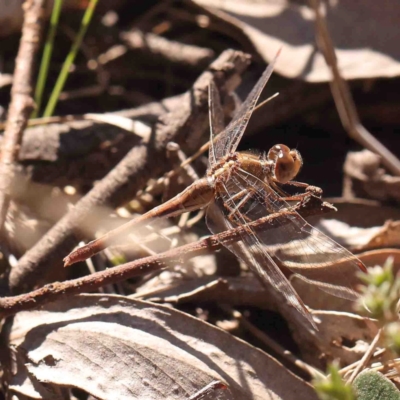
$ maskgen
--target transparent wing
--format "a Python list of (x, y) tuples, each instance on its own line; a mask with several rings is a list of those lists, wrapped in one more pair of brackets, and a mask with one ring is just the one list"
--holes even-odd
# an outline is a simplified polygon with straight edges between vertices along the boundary
[[(278, 291), (278, 296), (283, 296), (286, 301), (293, 307), (317, 330), (318, 330), (313, 320), (311, 315), (298, 295), (288, 280), (267, 252), (265, 252), (255, 232), (251, 231), (241, 235), (241, 239), (233, 243), (225, 246), (232, 252), (246, 263), (261, 279), (266, 284), (268, 289), (272, 287)], [(236, 225), (227, 219), (224, 212), (224, 208), (220, 201), (211, 204), (207, 209), (207, 224), (210, 230), (214, 234), (234, 228)]]
[(213, 80), (211, 80), (209, 87), (209, 112), (210, 134), (209, 162), (208, 160), (209, 166), (216, 164), (217, 158), (215, 152), (214, 142), (218, 134), (223, 131), (224, 127), (224, 116), (221, 104), (219, 93), (217, 89)]
[(280, 52), (279, 50), (273, 61), (269, 65), (264, 72), (248, 96), (224, 131), (222, 132), (214, 142), (214, 148), (213, 152), (215, 161), (217, 161), (225, 155), (235, 152), (242, 136), (247, 126), (256, 105), (261, 93), (269, 79), (273, 71), (275, 63)]
[[(253, 232), (246, 241), (253, 243), (250, 247), (256, 246), (263, 254), (264, 263), (271, 258), (278, 260), (281, 266), (288, 268), (308, 282), (316, 285), (321, 289), (333, 295), (352, 300), (357, 299), (358, 295), (352, 286), (356, 273), (361, 270), (365, 271), (365, 267), (360, 260), (343, 247), (306, 222), (297, 212), (293, 211), (287, 202), (283, 199), (267, 184), (245, 171), (240, 170), (232, 176), (221, 195), (221, 202), (225, 215), (235, 226), (254, 221), (269, 214), (277, 214), (273, 225), (267, 226), (261, 231)], [(260, 264), (260, 269), (267, 268), (268, 274), (271, 268), (270, 260), (267, 265)]]

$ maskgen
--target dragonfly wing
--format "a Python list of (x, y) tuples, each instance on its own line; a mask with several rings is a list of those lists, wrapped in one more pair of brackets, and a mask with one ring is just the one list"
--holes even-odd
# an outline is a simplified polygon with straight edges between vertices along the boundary
[[(233, 205), (239, 212), (231, 217), (240, 225), (243, 219), (247, 221), (253, 221), (271, 214), (277, 214), (273, 224), (262, 231), (257, 231), (257, 237), (264, 251), (277, 260), (282, 265), (301, 277), (308, 282), (316, 285), (321, 289), (336, 296), (352, 300), (358, 299), (358, 295), (354, 288), (357, 278), (357, 272), (366, 270), (364, 264), (349, 251), (309, 224), (296, 212), (289, 205), (273, 188), (256, 177), (240, 169), (231, 179), (224, 201), (231, 210)], [(237, 201), (229, 205), (230, 199), (246, 187), (251, 189), (251, 197), (245, 204), (241, 204)]]
[(279, 50), (273, 61), (268, 66), (250, 93), (239, 109), (235, 114), (232, 120), (218, 138), (214, 144), (214, 153), (217, 160), (228, 154), (235, 152), (240, 141), (247, 126), (261, 93), (269, 79), (273, 71), (277, 58), (280, 52)]
[(214, 145), (214, 141), (217, 136), (223, 131), (224, 127), (224, 117), (223, 110), (221, 104), (219, 93), (217, 89), (213, 80), (211, 80), (209, 87), (209, 112), (210, 134), (209, 162), (209, 166), (214, 165), (219, 157), (217, 157), (216, 150)]
[[(272, 287), (278, 291), (278, 295), (283, 296), (288, 303), (293, 307), (317, 330), (317, 328), (310, 313), (288, 280), (267, 252), (265, 252), (255, 232), (250, 230), (240, 235), (240, 240), (225, 246), (238, 257), (244, 261), (261, 279), (266, 284), (268, 288)], [(217, 233), (237, 227), (224, 216), (223, 205), (218, 201), (211, 203), (207, 209), (207, 225), (212, 233)]]

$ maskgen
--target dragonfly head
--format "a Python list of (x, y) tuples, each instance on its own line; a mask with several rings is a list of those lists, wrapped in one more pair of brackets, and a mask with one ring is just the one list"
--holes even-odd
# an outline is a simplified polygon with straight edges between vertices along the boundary
[(303, 163), (302, 158), (299, 152), (294, 149), (290, 150), (287, 146), (282, 144), (279, 144), (272, 147), (269, 151), (267, 156), (268, 160), (272, 162), (273, 166), (274, 177), (277, 182), (284, 184), (295, 178), (301, 168)]

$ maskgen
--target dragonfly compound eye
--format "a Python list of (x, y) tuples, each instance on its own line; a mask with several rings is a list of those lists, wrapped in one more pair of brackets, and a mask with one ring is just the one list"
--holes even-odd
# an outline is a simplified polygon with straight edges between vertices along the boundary
[(290, 151), (290, 149), (285, 145), (281, 144), (277, 144), (270, 149), (267, 156), (268, 159), (274, 162), (276, 162), (281, 155), (286, 153), (287, 155)]
[(274, 161), (274, 172), (275, 178), (278, 182), (282, 183), (286, 183), (293, 179), (298, 173), (302, 165), (302, 159), (300, 153), (296, 150), (290, 150), (285, 146), (281, 145), (281, 149), (277, 155)]

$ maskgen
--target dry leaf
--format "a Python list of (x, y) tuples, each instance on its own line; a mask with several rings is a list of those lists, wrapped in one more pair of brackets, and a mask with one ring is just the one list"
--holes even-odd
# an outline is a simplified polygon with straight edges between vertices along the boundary
[[(331, 75), (323, 57), (316, 49), (315, 43), (314, 14), (309, 7), (284, 0), (226, 0), (222, 1), (206, 0), (193, 0), (200, 6), (206, 7), (206, 11), (212, 12), (215, 17), (230, 25), (236, 37), (244, 36), (242, 40), (249, 39), (265, 62), (271, 62), (279, 47), (284, 47), (275, 71), (289, 78), (299, 78), (312, 82), (331, 81)], [(398, 22), (400, 18), (400, 3), (389, 0), (380, 1), (368, 0), (355, 2), (351, 0), (338, 0), (333, 2), (325, 2), (329, 7), (325, 11), (327, 22), (336, 50), (339, 67), (345, 79), (392, 77), (400, 75), (400, 52), (398, 44), (400, 37)]]
[[(169, 308), (116, 296), (92, 295), (81, 295), (50, 304), (40, 310), (20, 313), (15, 318), (10, 337), (10, 343), (16, 347), (18, 357), (28, 361), (27, 366), (30, 375), (49, 386), (77, 387), (100, 399), (185, 399), (213, 381), (218, 380), (227, 384), (228, 389), (218, 392), (219, 399), (316, 399), (316, 395), (310, 386), (290, 373), (272, 357), (217, 328), (190, 316)], [(23, 371), (19, 370), (11, 382), (11, 389), (27, 395), (33, 391), (23, 380)]]
[(400, 202), (400, 177), (395, 177), (387, 174), (381, 167), (381, 157), (367, 150), (357, 152), (348, 152), (344, 166), (345, 177), (343, 191), (345, 197), (349, 199), (356, 197), (366, 197), (382, 201), (395, 200)]
[(387, 223), (381, 228), (379, 230), (370, 240), (367, 244), (363, 246), (360, 250), (364, 250), (368, 249), (388, 247), (400, 247), (400, 221), (387, 221)]

